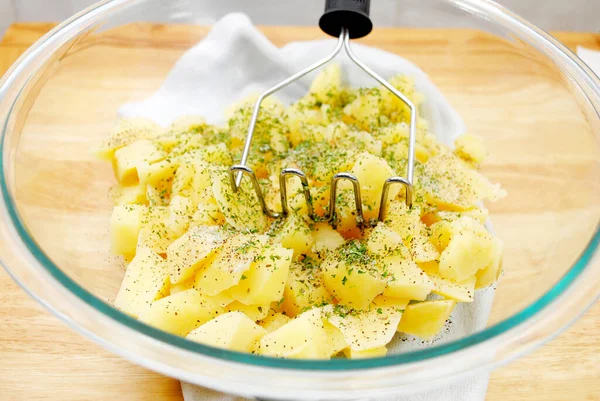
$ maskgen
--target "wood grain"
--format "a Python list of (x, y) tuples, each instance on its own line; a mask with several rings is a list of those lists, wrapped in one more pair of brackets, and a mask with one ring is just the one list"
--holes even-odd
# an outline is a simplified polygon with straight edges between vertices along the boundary
[[(527, 293), (533, 276), (552, 282), (562, 271), (548, 274), (548, 263), (566, 264), (576, 256), (568, 252), (549, 253), (536, 248), (532, 237), (547, 241), (559, 231), (535, 229), (540, 219), (552, 219), (556, 227), (571, 227), (560, 235), (567, 242), (589, 235), (589, 218), (597, 215), (597, 208), (583, 214), (582, 209), (598, 189), (583, 178), (596, 157), (595, 144), (582, 142), (577, 147), (565, 148), (562, 134), (575, 126), (585, 130), (585, 119), (574, 104), (553, 99), (564, 99), (566, 88), (548, 84), (557, 73), (534, 54), (524, 63), (522, 55), (501, 41), (466, 30), (404, 30), (397, 36), (398, 30), (383, 29), (363, 42), (402, 54), (424, 68), (464, 117), (469, 128), (485, 137), (492, 154), (485, 173), (503, 184), (514, 197), (493, 207), (497, 228), (507, 243), (511, 265), (527, 265), (528, 269), (505, 277), (497, 295), (514, 303), (493, 312), (492, 320), (504, 317), (511, 307), (516, 311), (539, 295), (533, 288), (529, 297), (515, 298), (508, 290), (520, 294)], [(111, 124), (117, 106), (129, 100), (143, 98), (155, 90), (178, 57), (207, 33), (205, 28), (140, 24), (91, 36), (75, 44), (29, 115), (27, 154), (33, 161), (42, 156), (49, 170), (81, 168), (80, 143), (69, 141), (56, 153), (51, 146), (53, 116), (59, 115), (66, 121), (60, 136), (74, 138), (83, 125), (89, 127), (92, 135), (103, 135)], [(181, 400), (178, 382), (135, 366), (111, 354), (71, 331), (29, 298), (4, 272), (0, 273), (0, 400), (60, 399), (65, 400)], [(487, 400), (600, 400), (600, 307), (599, 303), (560, 337), (536, 352), (492, 373)], [(51, 24), (19, 24), (11, 26), (0, 45), (0, 71), (4, 72), (26, 48), (51, 28)], [(105, 205), (105, 200), (87, 197), (64, 191), (45, 198), (22, 199), (33, 206), (27, 212), (32, 221), (49, 221), (46, 212), (54, 205), (75, 196), (79, 214), (88, 219), (86, 212)], [(543, 147), (548, 155), (561, 155), (549, 160), (522, 151), (523, 142), (516, 140), (514, 132), (529, 132), (539, 128), (542, 119), (548, 120), (547, 140), (539, 141), (532, 137), (530, 144)], [(91, 164), (71, 179), (89, 190), (98, 192), (112, 179), (108, 173)], [(320, 36), (317, 30), (265, 27), (264, 32), (279, 46), (292, 40), (313, 39)], [(556, 33), (556, 37), (572, 49), (579, 45), (600, 50), (600, 35), (583, 33)], [(546, 197), (535, 184), (551, 175), (555, 178), (549, 185), (563, 185), (567, 182), (578, 196)], [(58, 92), (74, 96), (73, 80), (82, 85), (78, 93), (90, 93), (101, 88), (103, 97), (88, 96), (83, 103), (73, 97), (67, 110), (55, 97)], [(94, 69), (94, 60), (101, 61), (108, 51), (120, 61), (114, 65), (114, 74)], [(86, 234), (86, 226), (75, 232), (53, 232), (39, 241), (55, 241), (52, 237), (63, 236), (66, 243)], [(480, 119), (472, 109), (492, 109), (500, 97), (507, 105), (498, 109), (498, 115), (488, 114)], [(94, 270), (80, 272), (79, 280), (98, 280), (104, 270), (101, 265)], [(522, 97), (533, 103), (543, 103), (544, 116), (533, 105), (525, 117), (516, 106), (527, 107)], [(111, 297), (119, 277), (107, 276), (103, 295)], [(70, 258), (83, 257), (84, 253), (74, 251), (66, 255)], [(23, 175), (25, 179), (39, 182), (40, 176)], [(460, 52), (474, 61), (465, 65)], [(134, 66), (131, 70), (119, 70), (123, 65)], [(102, 79), (94, 79), (94, 74), (102, 74)]]

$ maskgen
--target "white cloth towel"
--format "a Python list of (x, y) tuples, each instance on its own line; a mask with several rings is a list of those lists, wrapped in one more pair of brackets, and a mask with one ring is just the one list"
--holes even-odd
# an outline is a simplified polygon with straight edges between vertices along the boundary
[[(124, 105), (119, 112), (124, 117), (148, 117), (165, 126), (182, 115), (201, 115), (212, 123), (223, 123), (223, 113), (229, 105), (250, 94), (263, 91), (329, 53), (335, 47), (335, 39), (290, 43), (282, 48), (277, 48), (262, 35), (244, 14), (230, 14), (218, 21), (206, 38), (185, 53), (176, 64), (159, 90), (147, 100)], [(395, 54), (356, 44), (352, 44), (356, 55), (386, 79), (396, 74), (407, 74), (414, 77), (417, 89), (426, 96), (426, 101), (419, 112), (429, 121), (431, 131), (443, 142), (449, 145), (465, 130), (462, 120), (423, 71), (413, 64)], [(452, 322), (434, 342), (438, 343), (450, 341), (484, 329), (495, 291), (491, 288), (477, 293), (475, 302), (458, 306), (452, 316)], [(446, 387), (408, 396), (399, 396), (388, 399), (398, 401), (480, 401), (485, 398), (488, 376), (484, 374)], [(347, 83), (354, 87), (375, 85), (374, 80), (353, 64), (342, 51), (336, 61), (340, 63)], [(185, 401), (213, 400), (218, 401), (233, 400), (237, 397), (182, 383), (182, 388)], [(306, 93), (315, 72), (277, 94), (277, 98), (288, 104)], [(402, 338), (398, 336), (390, 345), (391, 354), (429, 346), (433, 341), (423, 342), (414, 338)]]

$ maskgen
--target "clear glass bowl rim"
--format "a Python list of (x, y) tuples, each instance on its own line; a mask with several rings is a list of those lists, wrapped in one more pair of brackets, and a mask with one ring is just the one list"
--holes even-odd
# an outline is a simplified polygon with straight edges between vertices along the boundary
[[(5, 142), (10, 118), (18, 95), (14, 99), (4, 123), (0, 140), (0, 208), (3, 214), (8, 217), (8, 229), (17, 234), (19, 242), (35, 260), (36, 268), (40, 267), (50, 274), (57, 284), (76, 296), (83, 302), (119, 324), (160, 342), (194, 353), (231, 362), (274, 368), (298, 370), (341, 371), (377, 368), (410, 364), (426, 361), (480, 344), (504, 334), (512, 334), (504, 338), (505, 344), (515, 339), (522, 326), (550, 305), (559, 300), (588, 266), (596, 254), (600, 243), (600, 231), (598, 226), (583, 252), (574, 264), (555, 285), (536, 301), (514, 315), (482, 331), (449, 343), (407, 353), (371, 359), (355, 360), (336, 359), (325, 361), (275, 359), (219, 349), (193, 342), (146, 325), (121, 312), (84, 289), (64, 273), (44, 252), (30, 235), (18, 213), (15, 202), (8, 187), (5, 168)], [(478, 14), (519, 32), (539, 44), (547, 46), (542, 52), (553, 59), (560, 57), (572, 67), (595, 93), (600, 96), (600, 81), (589, 68), (570, 51), (547, 33), (523, 20), (503, 7), (489, 0), (443, 0), (473, 13)], [(54, 40), (69, 40), (87, 27), (86, 23), (108, 15), (122, 6), (134, 3), (139, 0), (106, 0), (86, 9), (58, 26), (33, 45), (9, 70), (0, 82), (0, 101), (4, 101), (4, 96), (16, 76), (24, 70), (37, 52), (42, 51), (45, 45)], [(28, 293), (59, 317), (74, 327), (80, 326), (58, 311), (51, 305), (27, 289), (27, 284), (18, 279), (5, 262), (4, 268)], [(61, 37), (65, 28), (77, 25), (76, 31), (67, 37)], [(591, 299), (578, 312), (572, 321), (594, 303), (595, 299)], [(539, 345), (550, 337), (546, 336), (534, 345)]]

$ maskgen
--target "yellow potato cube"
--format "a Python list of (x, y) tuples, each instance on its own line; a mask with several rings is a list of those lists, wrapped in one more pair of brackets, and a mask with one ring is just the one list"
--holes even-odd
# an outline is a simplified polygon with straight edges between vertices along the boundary
[(213, 226), (199, 226), (189, 231), (181, 237), (174, 241), (167, 249), (167, 259), (170, 271), (171, 283), (176, 284), (193, 277), (198, 270), (211, 260), (225, 241), (225, 235), (220, 228)]
[(313, 247), (315, 252), (320, 255), (324, 255), (331, 251), (332, 251), (343, 245), (345, 243), (345, 239), (327, 223), (316, 223), (313, 228), (312, 234), (314, 239), (314, 245)]
[(141, 321), (150, 325), (179, 336), (185, 336), (204, 323), (214, 318), (218, 315), (224, 312), (222, 308), (203, 295), (197, 289), (189, 289), (153, 302), (150, 307), (138, 317)]
[(334, 356), (336, 355), (349, 346), (341, 330), (332, 324), (325, 320), (323, 322), (324, 328), (326, 335), (326, 353), (330, 356)]
[(375, 255), (384, 256), (400, 248), (404, 248), (402, 237), (397, 233), (386, 226), (383, 222), (379, 222), (375, 228), (368, 234), (366, 246), (369, 252)]
[[(382, 190), (385, 182), (388, 178), (396, 175), (387, 162), (383, 159), (366, 152), (357, 155), (356, 161), (351, 171), (359, 181), (361, 186), (361, 194), (363, 205), (363, 213), (366, 220), (376, 219), (378, 216)], [(398, 194), (401, 186), (395, 185), (389, 188), (389, 195), (390, 199), (394, 199)]]
[(354, 359), (360, 359), (381, 357), (386, 356), (388, 349), (384, 346), (378, 347), (366, 350), (355, 350), (349, 347), (344, 350), (344, 354), (347, 358)]
[(126, 146), (116, 150), (114, 154), (114, 161), (113, 165), (117, 179), (120, 183), (127, 184), (134, 183), (138, 180), (137, 168), (143, 165), (159, 161), (165, 158), (167, 154), (159, 146), (148, 140), (139, 140)]
[(494, 248), (492, 236), (485, 229), (481, 230), (474, 230), (469, 227), (462, 227), (454, 231), (449, 243), (440, 255), (439, 274), (441, 277), (458, 281), (463, 281), (474, 275), (480, 270), (490, 265), (494, 257)]
[(130, 118), (126, 119), (120, 119), (116, 124), (114, 128), (95, 153), (100, 158), (104, 160), (111, 161), (116, 150), (139, 140), (156, 138), (162, 134), (164, 130), (160, 125), (149, 119), (141, 118)]
[(266, 330), (258, 325), (244, 314), (240, 312), (231, 312), (220, 315), (214, 319), (202, 325), (188, 334), (186, 338), (193, 341), (220, 348), (241, 352), (251, 352), (256, 342), (266, 334)]
[(395, 309), (399, 311), (403, 311), (409, 303), (411, 301), (408, 299), (397, 298), (381, 295), (376, 297), (373, 301), (373, 305), (377, 307), (387, 308), (391, 308)]
[(110, 195), (113, 201), (114, 205), (122, 205), (145, 204), (147, 203), (145, 185), (133, 184), (135, 185), (122, 186), (118, 185), (110, 189)]
[(413, 260), (418, 263), (435, 260), (439, 257), (439, 253), (429, 240), (429, 236), (426, 225), (420, 219), (420, 210), (414, 206), (411, 210), (402, 202), (396, 201), (390, 203), (385, 220), (386, 225), (403, 239), (404, 244), (409, 250), (413, 257)]
[(312, 82), (309, 91), (309, 93), (314, 95), (316, 100), (320, 101), (322, 103), (328, 104), (335, 100), (335, 97), (339, 91), (341, 86), (341, 69), (339, 64), (333, 63), (325, 67), (315, 78)]
[(354, 350), (361, 351), (384, 346), (389, 343), (395, 334), (399, 323), (402, 316), (402, 312), (389, 308), (376, 307), (365, 310), (358, 311), (339, 306), (330, 305), (323, 308), (326, 320), (339, 329), (342, 333), (349, 347)]
[(322, 273), (320, 269), (320, 262), (313, 258), (307, 257), (300, 262), (294, 262), (289, 271), (289, 275), (285, 286), (281, 308), (289, 316), (295, 316), (299, 314), (303, 311), (314, 306), (319, 306), (324, 303), (332, 300), (332, 296), (325, 287)]
[[(234, 298), (233, 297), (228, 290), (225, 290), (216, 295), (206, 297), (208, 298), (213, 302), (223, 307), (225, 307), (235, 302)], [(196, 286), (195, 281), (194, 282), (194, 288), (202, 292), (204, 290), (203, 289)]]
[(263, 232), (267, 224), (267, 220), (264, 214), (260, 212), (260, 207), (257, 211), (258, 202), (255, 194), (250, 185), (250, 181), (248, 177), (242, 181), (242, 185), (236, 193), (233, 192), (230, 182), (228, 173), (223, 170), (212, 175), (212, 191), (220, 210), (227, 222), (237, 230), (253, 230), (259, 232)]
[(429, 301), (410, 304), (406, 307), (399, 325), (398, 326), (398, 331), (425, 339), (432, 337), (439, 333), (444, 326), (446, 321), (451, 314), (456, 304), (455, 300), (437, 300), (435, 301)]
[(268, 316), (258, 322), (258, 324), (262, 327), (268, 332), (272, 332), (276, 330), (291, 320), (291, 318), (284, 314), (279, 312), (275, 312), (271, 310)]
[(434, 287), (432, 292), (448, 299), (452, 299), (458, 302), (472, 302), (474, 299), (476, 277), (473, 276), (462, 281), (458, 282), (440, 277), (438, 274), (432, 273), (428, 273), (428, 277), (433, 282)]
[(144, 221), (148, 212), (148, 207), (140, 205), (125, 205), (121, 206), (114, 206), (110, 223), (111, 249), (112, 253), (116, 255), (122, 255), (131, 256), (135, 254), (138, 241), (138, 237)]
[(148, 208), (148, 213), (142, 223), (142, 227), (139, 234), (138, 240), (138, 244), (148, 247), (160, 254), (166, 253), (169, 245), (175, 241), (179, 236), (172, 229), (169, 223), (170, 219), (170, 209), (166, 206), (156, 206)]
[(338, 300), (340, 304), (347, 305), (359, 309), (365, 309), (377, 295), (382, 294), (386, 287), (386, 280), (382, 278), (377, 259), (368, 253), (365, 245), (353, 240), (329, 256), (323, 264), (323, 276), (326, 289)]
[(135, 317), (141, 315), (150, 305), (154, 301), (168, 295), (169, 291), (169, 281), (166, 263), (160, 256), (149, 249), (143, 247), (138, 249), (136, 255), (127, 267), (123, 281), (114, 302), (115, 307)]
[(387, 285), (382, 295), (397, 298), (401, 298), (413, 300), (424, 300), (430, 294), (434, 287), (433, 283), (425, 273), (411, 260), (399, 255), (391, 255), (384, 258), (383, 262), (387, 280)]
[(255, 258), (259, 256), (267, 240), (266, 236), (251, 234), (239, 234), (228, 238), (212, 261), (202, 270), (197, 274), (195, 287), (202, 289), (203, 293), (209, 296), (213, 296), (238, 284), (245, 272), (247, 272)]
[(455, 139), (455, 148), (454, 153), (465, 161), (473, 163), (477, 165), (484, 161), (486, 154), (486, 150), (481, 137), (471, 134), (464, 134)]
[(162, 160), (154, 162), (142, 162), (137, 165), (137, 172), (140, 184), (145, 185), (151, 185), (156, 186), (167, 181), (173, 177), (178, 167), (178, 163), (171, 158), (167, 158)]
[(271, 302), (280, 300), (283, 295), (287, 277), (292, 261), (293, 251), (278, 244), (268, 244), (263, 247), (261, 254), (252, 262), (249, 269), (242, 275), (240, 282), (229, 290), (234, 299), (246, 305), (266, 304)]
[(304, 218), (297, 214), (291, 213), (286, 219), (275, 224), (280, 224), (274, 229), (275, 241), (281, 243), (286, 248), (292, 249), (295, 258), (310, 251), (313, 243), (313, 239), (310, 227)]
[(170, 288), (170, 295), (171, 295), (187, 290), (194, 288), (195, 278), (196, 277), (191, 277), (193, 278), (183, 281), (182, 281), (176, 284), (171, 283)]
[(254, 321), (258, 321), (264, 319), (269, 314), (270, 308), (270, 304), (258, 305), (245, 305), (237, 301), (235, 301), (224, 307), (227, 312), (231, 312), (235, 311), (244, 313), (247, 316)]
[(328, 359), (330, 351), (327, 346), (327, 334), (324, 328), (324, 323), (322, 317), (322, 313), (320, 309), (312, 309), (293, 319), (278, 329), (262, 337), (256, 352), (261, 355), (290, 358), (319, 359)]
[(501, 240), (493, 236), (492, 251), (492, 259), (489, 265), (483, 269), (479, 270), (476, 274), (476, 281), (475, 288), (477, 289), (485, 287), (497, 281), (502, 271), (502, 266), (503, 244)]

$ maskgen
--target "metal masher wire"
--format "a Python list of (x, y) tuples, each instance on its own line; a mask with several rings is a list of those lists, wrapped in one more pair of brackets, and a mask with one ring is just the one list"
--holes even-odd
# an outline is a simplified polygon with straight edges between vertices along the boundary
[(246, 165), (249, 155), (251, 144), (262, 102), (265, 98), (285, 87), (332, 60), (339, 53), (343, 47), (351, 61), (372, 77), (407, 105), (410, 111), (409, 140), (406, 177), (395, 176), (387, 179), (382, 188), (378, 221), (384, 221), (387, 208), (390, 186), (401, 183), (405, 188), (406, 193), (405, 200), (408, 207), (412, 206), (412, 192), (414, 173), (414, 151), (416, 139), (416, 108), (410, 100), (355, 56), (350, 45), (350, 35), (348, 29), (342, 28), (335, 48), (329, 55), (269, 89), (259, 96), (253, 110), (240, 163), (230, 168), (230, 179), (233, 190), (237, 193), (244, 173), (249, 175), (263, 212), (272, 218), (276, 218), (287, 215), (289, 211), (287, 203), (287, 177), (292, 175), (300, 178), (309, 216), (316, 221), (328, 220), (335, 226), (336, 212), (337, 185), (340, 180), (350, 180), (353, 186), (355, 202), (357, 225), (364, 225), (364, 219), (359, 180), (353, 175), (346, 172), (336, 173), (332, 179), (330, 193), (329, 210), (326, 216), (322, 217), (315, 214), (312, 205), (312, 200), (307, 176), (301, 170), (293, 168), (283, 169), (280, 174), (281, 213), (269, 210), (258, 180), (252, 169)]

